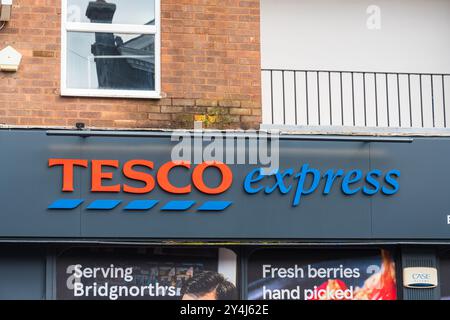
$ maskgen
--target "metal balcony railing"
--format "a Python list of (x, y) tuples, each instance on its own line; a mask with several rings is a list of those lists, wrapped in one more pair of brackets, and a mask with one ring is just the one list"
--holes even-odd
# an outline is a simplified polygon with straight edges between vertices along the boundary
[(298, 70), (262, 69), (263, 127), (297, 128), (306, 127), (331, 128), (365, 128), (382, 129), (394, 132), (398, 129), (416, 130), (423, 132), (450, 128), (450, 74), (410, 73), (343, 71)]

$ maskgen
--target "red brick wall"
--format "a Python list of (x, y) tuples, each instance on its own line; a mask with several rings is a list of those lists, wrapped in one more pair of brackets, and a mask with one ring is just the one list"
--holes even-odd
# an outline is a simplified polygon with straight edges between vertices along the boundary
[(162, 38), (162, 84), (163, 100), (60, 97), (59, 93), (60, 87), (60, 28), (61, 0), (14, 0), (12, 19), (0, 33), (0, 50), (9, 44), (24, 55), (18, 73), (0, 73), (0, 124), (42, 126), (72, 126), (77, 122), (83, 122), (90, 127), (141, 128), (170, 128), (191, 127), (194, 118), (208, 121), (211, 127), (244, 128), (258, 128), (261, 118), (260, 69), (259, 0), (161, 0)]

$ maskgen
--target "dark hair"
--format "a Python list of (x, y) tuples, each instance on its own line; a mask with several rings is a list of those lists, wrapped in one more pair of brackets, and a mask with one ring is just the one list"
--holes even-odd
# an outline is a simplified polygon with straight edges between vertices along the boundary
[(194, 275), (194, 276), (187, 281), (182, 291), (183, 295), (186, 294), (195, 296), (200, 297), (215, 290), (217, 300), (237, 300), (237, 290), (234, 284), (228, 281), (220, 274), (216, 272), (210, 271), (204, 271)]

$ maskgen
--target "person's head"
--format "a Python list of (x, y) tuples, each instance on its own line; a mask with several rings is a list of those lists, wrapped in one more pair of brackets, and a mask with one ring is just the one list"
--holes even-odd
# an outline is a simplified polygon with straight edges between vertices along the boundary
[(205, 271), (194, 275), (194, 276), (187, 281), (183, 289), (183, 295), (182, 300), (237, 300), (237, 292), (236, 287), (232, 283), (228, 281), (219, 273), (210, 271)]

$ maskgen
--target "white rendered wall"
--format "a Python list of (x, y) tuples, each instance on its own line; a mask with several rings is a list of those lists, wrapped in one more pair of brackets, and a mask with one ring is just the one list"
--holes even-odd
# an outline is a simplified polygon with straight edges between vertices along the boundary
[[(407, 72), (450, 73), (450, 0), (261, 0), (261, 22), (262, 68), (286, 68), (309, 69)], [(380, 29), (369, 29), (366, 24), (371, 15), (366, 12), (371, 5), (379, 6), (381, 19)]]

